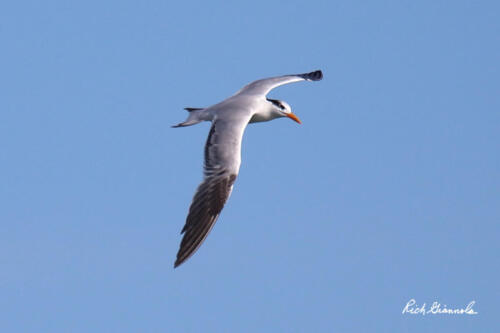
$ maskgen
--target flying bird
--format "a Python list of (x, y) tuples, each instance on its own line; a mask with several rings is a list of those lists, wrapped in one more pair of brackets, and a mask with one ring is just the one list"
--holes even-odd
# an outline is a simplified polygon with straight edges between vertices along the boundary
[(287, 75), (257, 80), (245, 86), (232, 96), (217, 104), (206, 108), (185, 108), (189, 113), (187, 120), (172, 127), (182, 127), (194, 125), (203, 121), (211, 121), (211, 126), (204, 150), (204, 179), (198, 187), (191, 203), (184, 227), (181, 232), (183, 236), (174, 266), (176, 267), (180, 265), (193, 255), (203, 242), (214, 225), (230, 194), (239, 171), (241, 160), (241, 144), (244, 131), (248, 123), (269, 121), (281, 117), (287, 117), (300, 124), (301, 122), (297, 116), (291, 112), (291, 106), (283, 101), (267, 98), (266, 96), (272, 89), (285, 84), (301, 81), (320, 81), (324, 75), (318, 70), (310, 73), (291, 75)]

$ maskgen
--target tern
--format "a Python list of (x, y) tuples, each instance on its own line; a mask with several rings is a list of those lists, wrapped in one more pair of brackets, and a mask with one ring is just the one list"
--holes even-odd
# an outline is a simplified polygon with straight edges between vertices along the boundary
[(241, 164), (241, 146), (243, 134), (247, 124), (268, 121), (285, 116), (300, 124), (301, 122), (297, 116), (291, 112), (291, 108), (289, 104), (283, 101), (267, 98), (267, 94), (276, 87), (295, 82), (304, 81), (320, 81), (324, 74), (319, 70), (308, 73), (273, 77), (259, 80), (249, 83), (233, 95), (221, 102), (206, 108), (185, 108), (189, 113), (187, 120), (172, 127), (178, 128), (194, 125), (203, 121), (208, 121), (212, 123), (204, 150), (204, 178), (194, 194), (184, 226), (181, 232), (183, 236), (174, 266), (178, 267), (197, 251), (211, 230), (231, 193)]

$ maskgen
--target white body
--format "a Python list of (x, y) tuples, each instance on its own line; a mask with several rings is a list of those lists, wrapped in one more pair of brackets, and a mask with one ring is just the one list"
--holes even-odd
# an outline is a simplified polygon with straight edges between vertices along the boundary
[(217, 219), (232, 190), (233, 184), (238, 174), (241, 162), (241, 144), (244, 131), (248, 123), (267, 121), (281, 117), (288, 117), (300, 123), (299, 119), (292, 113), (289, 105), (285, 102), (266, 98), (267, 93), (272, 89), (283, 84), (306, 80), (315, 81), (323, 79), (321, 71), (317, 71), (304, 74), (282, 76), (255, 81), (247, 85), (232, 96), (221, 102), (207, 108), (199, 109), (187, 108), (189, 115), (188, 120), (173, 127), (181, 127), (193, 125), (203, 121), (211, 121), (212, 125), (205, 147), (204, 181), (199, 185), (191, 204), (184, 228), (181, 230), (184, 234), (174, 267), (180, 265), (196, 251), (210, 231)]

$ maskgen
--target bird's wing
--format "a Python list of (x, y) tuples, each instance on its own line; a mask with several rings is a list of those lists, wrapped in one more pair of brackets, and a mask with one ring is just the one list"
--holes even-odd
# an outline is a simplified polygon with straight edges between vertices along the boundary
[(317, 69), (317, 71), (302, 74), (288, 75), (281, 76), (263, 79), (255, 81), (247, 85), (235, 94), (265, 95), (273, 89), (279, 86), (286, 84), (300, 81), (304, 80), (311, 81), (318, 81), (322, 79), (323, 75), (321, 71)]
[(174, 267), (178, 266), (190, 257), (200, 246), (212, 228), (231, 193), (234, 182), (238, 174), (241, 160), (241, 144), (243, 133), (251, 116), (235, 113), (232, 117), (214, 119), (208, 136), (205, 149), (204, 179), (198, 187), (191, 204), (187, 218), (181, 234), (184, 234)]

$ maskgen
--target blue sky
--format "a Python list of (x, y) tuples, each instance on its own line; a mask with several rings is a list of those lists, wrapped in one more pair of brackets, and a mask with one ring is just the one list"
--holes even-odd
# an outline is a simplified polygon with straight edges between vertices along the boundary
[[(246, 3), (138, 1), (75, 2), (51, 1), (13, 1), (0, 4), (0, 171), (0, 266), (0, 330), (7, 332), (493, 332), (499, 327), (500, 145), (500, 5), (493, 1), (342, 1), (255, 1)], [(169, 128), (187, 117), (183, 107), (209, 106), (225, 98), (252, 80), (275, 75), (306, 72), (321, 68), (325, 75), (322, 82), (292, 84), (275, 89), (269, 96), (287, 101), (303, 122), (302, 126), (285, 119), (249, 126), (245, 134), (241, 169), (232, 196), (207, 240), (190, 260), (174, 271), (173, 264), (190, 200), (202, 176), (202, 156), (209, 123), (181, 129)], [(476, 315), (410, 315), (401, 313), (409, 299), (428, 306), (435, 301), (458, 309), (475, 300)]]

